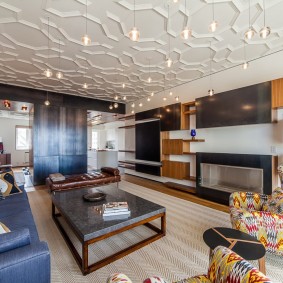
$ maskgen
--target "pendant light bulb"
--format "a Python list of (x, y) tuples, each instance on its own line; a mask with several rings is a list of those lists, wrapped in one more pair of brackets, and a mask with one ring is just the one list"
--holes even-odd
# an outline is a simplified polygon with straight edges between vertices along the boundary
[(208, 94), (209, 96), (213, 96), (214, 95), (214, 91), (215, 90), (212, 89), (208, 90)]
[(131, 106), (133, 109), (135, 107), (135, 103), (132, 103)]
[(63, 73), (59, 71), (59, 72), (56, 73), (57, 80), (58, 79), (62, 79), (63, 77)]
[(249, 40), (252, 39), (255, 34), (255, 32), (253, 28), (251, 26), (245, 33), (245, 38)]
[(117, 100), (119, 99), (118, 95), (115, 95), (114, 100), (118, 101)]
[(113, 108), (112, 104), (110, 104), (109, 109), (112, 110)]
[(142, 107), (144, 105), (141, 103), (139, 103), (139, 107)]
[(179, 101), (179, 96), (176, 96), (175, 99), (177, 101)]
[(260, 33), (260, 37), (264, 39), (268, 37), (270, 35), (271, 31), (270, 27), (265, 26), (265, 27), (262, 28), (259, 33)]
[(125, 88), (125, 83), (123, 83), (122, 86), (122, 88)]
[(45, 100), (44, 104), (47, 106), (51, 105), (50, 104), (50, 102), (47, 98), (47, 100)]
[(148, 77), (147, 81), (149, 82), (147, 83), (151, 83), (152, 80), (151, 77)]
[(52, 77), (52, 71), (50, 69), (46, 69), (44, 72), (44, 75), (48, 78)]
[(173, 3), (178, 3), (180, 1), (178, 0), (173, 0)]
[(187, 25), (181, 33), (181, 37), (185, 40), (189, 39), (192, 35), (192, 31)]
[(126, 100), (128, 98), (125, 96), (123, 96), (123, 100)]
[(150, 97), (148, 97), (147, 100), (149, 103), (151, 101)]
[(118, 108), (118, 106), (119, 106), (117, 102), (114, 103), (114, 108)]
[(163, 97), (163, 100), (166, 101), (168, 99), (165, 97)]
[(172, 96), (173, 94), (172, 90), (171, 92), (170, 90), (169, 95)]
[(91, 44), (91, 40), (89, 36), (86, 34), (81, 38), (81, 40), (83, 44), (83, 45), (87, 46)]
[(139, 30), (135, 27), (134, 26), (130, 32), (129, 31), (129, 36), (131, 40), (135, 42), (139, 41), (140, 35), (140, 34)]
[(86, 83), (84, 83), (83, 86), (84, 89), (87, 89), (88, 88), (88, 84)]
[(173, 62), (171, 58), (169, 57), (166, 61), (167, 67), (170, 68), (172, 66)]
[(152, 98), (154, 96), (154, 92), (152, 92), (151, 94)]
[(218, 26), (218, 22), (214, 20), (213, 20), (211, 24), (210, 23), (209, 28), (210, 32), (215, 32)]
[(136, 112), (133, 110), (132, 109), (131, 114), (134, 114)]
[(248, 62), (244, 62), (242, 66), (242, 67), (244, 70), (248, 69), (249, 65), (249, 63)]

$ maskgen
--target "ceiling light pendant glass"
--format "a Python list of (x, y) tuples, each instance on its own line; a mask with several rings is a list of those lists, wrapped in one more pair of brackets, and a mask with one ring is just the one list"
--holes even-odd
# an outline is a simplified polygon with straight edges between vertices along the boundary
[(50, 102), (48, 98), (48, 92), (47, 90), (46, 96), (46, 100), (44, 102), (45, 105), (48, 106), (50, 105)]
[(250, 0), (249, 1), (249, 28), (245, 33), (245, 38), (249, 40), (252, 39), (255, 34), (255, 31), (251, 25), (251, 9)]
[(170, 90), (169, 95), (172, 96), (173, 94), (172, 90), (171, 92)]
[(113, 109), (113, 105), (111, 104), (110, 103), (109, 109), (112, 110)]
[(175, 99), (177, 101), (179, 101), (179, 96), (176, 96)]
[(59, 72), (56, 73), (57, 80), (58, 79), (62, 79), (63, 77), (63, 73), (59, 71)]
[(83, 86), (84, 89), (87, 89), (88, 88), (88, 84), (86, 83), (84, 83)]
[[(185, 40), (189, 39), (192, 35), (192, 30), (187, 26), (185, 26), (181, 33), (181, 37)], [(185, 13), (186, 19), (188, 22), (187, 9), (187, 0), (185, 0)], [(168, 10), (168, 14), (169, 16), (169, 12)]]
[(123, 83), (122, 86), (122, 88), (125, 88), (125, 83)]
[(87, 33), (87, 29), (88, 17), (87, 19), (88, 11), (88, 1), (86, 0), (86, 31), (84, 35), (82, 36), (81, 40), (83, 44), (83, 45), (87, 46), (91, 44), (91, 39), (88, 35)]
[(215, 15), (214, 4), (214, 0), (213, 0), (212, 5), (212, 13), (213, 19), (210, 25), (209, 26), (209, 31), (211, 32), (215, 32), (218, 26), (218, 23), (215, 19)]
[(131, 114), (134, 114), (136, 112), (133, 110), (131, 110)]
[(119, 99), (118, 95), (115, 95), (114, 97), (114, 101), (115, 99), (116, 101)]
[(134, 1), (134, 26), (130, 32), (129, 33), (129, 37), (131, 40), (137, 42), (135, 41), (139, 41), (140, 35), (140, 33), (136, 26), (135, 21), (135, 0)]
[(123, 100), (126, 100), (128, 98), (125, 96), (123, 96)]
[(154, 92), (152, 92), (151, 94), (152, 98), (154, 96)]
[(133, 109), (135, 107), (135, 103), (132, 103), (131, 106)]
[(170, 68), (172, 66), (173, 62), (171, 58), (169, 58), (171, 57), (167, 58), (166, 63), (168, 68)]
[[(49, 29), (50, 26), (49, 21), (49, 16), (48, 19), (48, 57), (47, 59), (49, 64), (49, 59), (50, 55), (49, 57), (50, 47), (50, 38), (49, 34), (50, 36)], [(44, 71), (44, 75), (48, 78), (52, 77), (52, 75), (53, 75), (51, 70), (48, 68)]]
[(139, 106), (140, 107), (144, 106), (143, 105), (140, 101)]
[(249, 65), (249, 63), (245, 61), (242, 65), (242, 67), (244, 70), (248, 69)]
[(147, 100), (149, 103), (151, 101), (150, 97), (148, 97)]
[(152, 80), (151, 77), (148, 77), (147, 81), (149, 82), (147, 83), (151, 83)]
[(264, 39), (268, 37), (270, 35), (271, 31), (270, 27), (265, 26), (265, 27), (262, 28), (259, 33), (260, 33), (260, 37)]
[(118, 108), (118, 106), (119, 106), (117, 102), (114, 103), (114, 108)]
[(181, 33), (181, 37), (185, 40), (189, 39), (192, 35), (192, 30), (187, 26), (186, 26)]
[(209, 31), (211, 32), (215, 32), (218, 26), (218, 22), (214, 20), (213, 20), (209, 26)]
[[(59, 70), (61, 69), (61, 61), (60, 63), (61, 59), (61, 42), (59, 38)], [(60, 71), (58, 71), (56, 74), (57, 79), (59, 79), (59, 80), (63, 78), (63, 73)]]
[(212, 89), (208, 90), (208, 94), (209, 96), (213, 96), (214, 95), (214, 91), (215, 90)]
[(271, 28), (267, 26), (266, 25), (266, 13), (265, 4), (265, 0), (263, 0), (263, 5), (264, 21), (264, 27), (260, 30), (259, 34), (260, 32), (260, 37), (264, 39), (268, 37), (269, 36), (271, 32)]
[(53, 73), (52, 72), (48, 67), (44, 72), (44, 75), (48, 78), (52, 77)]
[(166, 101), (168, 99), (165, 97), (163, 97), (163, 100)]

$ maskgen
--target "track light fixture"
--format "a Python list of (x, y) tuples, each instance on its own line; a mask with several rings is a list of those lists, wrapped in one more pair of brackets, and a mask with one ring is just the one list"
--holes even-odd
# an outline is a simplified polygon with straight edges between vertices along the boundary
[[(49, 34), (50, 36), (49, 29), (50, 26), (49, 21), (49, 16), (48, 19), (48, 56), (47, 61), (48, 59), (48, 65), (49, 63), (49, 58), (50, 56), (49, 57), (50, 47), (50, 39)], [(52, 77), (52, 71), (48, 68), (44, 71), (44, 75), (48, 78)]]
[[(192, 30), (187, 26), (185, 26), (181, 33), (181, 37), (185, 40), (189, 39), (190, 38), (192, 34)], [(185, 14), (187, 18), (187, 0), (185, 0)]]
[(87, 33), (87, 29), (88, 25), (87, 27), (88, 19), (87, 17), (88, 13), (88, 1), (86, 0), (86, 31), (85, 33), (81, 39), (81, 40), (83, 44), (83, 45), (87, 46), (91, 44), (91, 39), (88, 35)]
[(267, 26), (266, 25), (266, 15), (265, 0), (263, 0), (263, 5), (264, 21), (264, 25), (262, 29), (261, 29), (259, 33), (260, 33), (260, 37), (264, 39), (268, 37), (269, 36), (271, 32), (271, 28)]
[(249, 28), (245, 33), (245, 38), (249, 40), (252, 39), (255, 34), (255, 31), (251, 25), (251, 18), (250, 20), (251, 15), (251, 11), (250, 0), (249, 1)]
[(135, 12), (135, 0), (134, 1), (134, 26), (130, 32), (129, 33), (129, 38), (133, 41), (139, 41), (140, 36), (140, 32), (139, 31), (136, 27)]

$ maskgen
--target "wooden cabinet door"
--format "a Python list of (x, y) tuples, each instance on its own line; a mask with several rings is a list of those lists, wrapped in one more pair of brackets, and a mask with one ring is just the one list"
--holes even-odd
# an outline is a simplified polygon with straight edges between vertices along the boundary
[(278, 108), (283, 107), (283, 79), (281, 78), (282, 79), (273, 80), (272, 83), (272, 108)]
[(190, 163), (188, 162), (182, 162), (166, 160), (163, 160), (162, 163), (162, 176), (167, 177), (178, 179), (183, 179), (188, 178), (190, 174), (189, 170), (190, 166)]

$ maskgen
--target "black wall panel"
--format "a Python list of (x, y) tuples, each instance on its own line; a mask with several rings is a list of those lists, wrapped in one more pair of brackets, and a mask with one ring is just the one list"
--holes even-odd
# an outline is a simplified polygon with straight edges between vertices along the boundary
[(169, 131), (180, 130), (181, 128), (181, 103), (177, 103), (175, 104), (174, 104), (166, 106), (160, 108), (160, 115), (161, 127), (161, 131)]
[(33, 137), (34, 159), (34, 184), (36, 185), (43, 184), (50, 173), (54, 173), (58, 172), (65, 174), (83, 173), (87, 171), (87, 110), (52, 106), (34, 105), (34, 116), (33, 129), (34, 133)]
[(229, 91), (196, 99), (196, 128), (202, 128), (219, 127), (241, 125), (267, 123), (271, 123), (271, 81), (259, 84), (250, 86)]
[(160, 162), (160, 121), (150, 121), (152, 122), (148, 122), (137, 124), (136, 125), (136, 131), (135, 135), (136, 141), (136, 159), (137, 159)]

